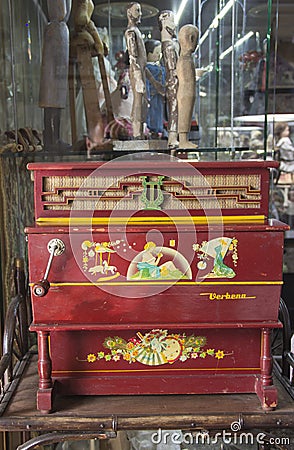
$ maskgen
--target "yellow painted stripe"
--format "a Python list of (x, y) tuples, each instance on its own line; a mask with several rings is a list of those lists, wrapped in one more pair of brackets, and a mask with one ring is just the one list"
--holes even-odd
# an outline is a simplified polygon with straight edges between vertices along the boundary
[[(121, 286), (144, 285), (196, 285), (200, 286), (205, 285), (219, 286), (224, 285), (282, 285), (284, 281), (251, 281), (229, 282), (205, 282), (207, 281), (200, 282), (186, 281), (174, 282), (170, 281), (148, 281), (146, 282), (142, 281), (110, 282), (93, 283), (89, 282), (63, 282), (59, 283), (51, 282), (50, 285), (51, 287), (66, 286), (92, 286), (115, 285)], [(32, 286), (36, 283), (30, 283), (30, 286)]]
[(245, 223), (250, 222), (259, 223), (264, 222), (266, 217), (263, 215), (238, 215), (234, 216), (183, 216), (161, 217), (152, 216), (144, 217), (87, 217), (64, 217), (56, 218), (52, 217), (46, 218), (41, 217), (36, 220), (37, 224), (42, 226), (51, 225), (110, 225), (112, 224), (145, 225), (150, 223), (155, 224), (187, 224), (191, 223), (196, 224), (219, 223)]
[(66, 373), (118, 373), (147, 372), (151, 373), (156, 372), (161, 372), (165, 371), (169, 372), (174, 371), (261, 371), (260, 367), (252, 368), (231, 368), (225, 367), (227, 368), (176, 368), (170, 369), (172, 368), (166, 369), (162, 368), (142, 369), (128, 369), (122, 370), (124, 369), (112, 370), (62, 370), (52, 371), (52, 375)]

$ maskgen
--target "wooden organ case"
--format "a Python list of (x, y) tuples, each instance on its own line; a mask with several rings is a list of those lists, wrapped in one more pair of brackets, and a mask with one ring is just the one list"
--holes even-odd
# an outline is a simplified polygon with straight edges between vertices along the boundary
[(275, 167), (275, 162), (254, 161), (236, 162), (189, 163), (184, 160), (155, 160), (70, 163), (32, 163), (27, 167), (33, 172), (35, 191), (35, 226), (27, 228), (33, 319), (30, 329), (37, 332), (39, 353), (39, 386), (36, 406), (44, 413), (53, 409), (53, 391), (65, 395), (180, 394), (240, 393), (256, 392), (264, 409), (274, 409), (277, 404), (277, 390), (273, 384), (270, 342), (271, 329), (280, 327), (278, 312), (282, 279), (283, 233), (287, 226), (268, 217), (270, 167)]

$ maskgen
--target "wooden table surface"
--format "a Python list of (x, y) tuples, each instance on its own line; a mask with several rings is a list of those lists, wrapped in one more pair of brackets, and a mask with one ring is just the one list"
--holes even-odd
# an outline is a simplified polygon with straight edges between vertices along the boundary
[(279, 382), (275, 381), (279, 394), (279, 404), (275, 411), (263, 412), (258, 397), (254, 394), (189, 395), (135, 396), (84, 396), (56, 397), (54, 403), (54, 411), (48, 415), (42, 415), (36, 408), (36, 394), (38, 382), (37, 365), (37, 355), (33, 354), (28, 356), (28, 361), (15, 392), (5, 408), (0, 420), (0, 431), (58, 431), (81, 430), (86, 431), (113, 430), (174, 429), (230, 429), (231, 422), (240, 421), (243, 429), (263, 428), (268, 429), (294, 429), (294, 402)]

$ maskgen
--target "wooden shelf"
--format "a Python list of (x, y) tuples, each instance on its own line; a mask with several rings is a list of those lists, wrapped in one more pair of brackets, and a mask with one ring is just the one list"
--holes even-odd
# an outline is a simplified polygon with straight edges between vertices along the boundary
[(230, 429), (230, 425), (233, 421), (240, 420), (242, 424), (242, 429), (287, 429), (287, 434), (294, 426), (294, 402), (279, 382), (275, 380), (278, 391), (279, 404), (275, 411), (263, 412), (258, 397), (254, 394), (189, 395), (133, 396), (73, 396), (67, 397), (57, 396), (54, 405), (54, 412), (48, 415), (41, 414), (36, 408), (36, 393), (38, 384), (37, 363), (37, 354), (28, 354), (26, 366), (17, 387), (10, 400), (5, 405), (6, 399), (2, 400), (3, 413), (0, 419), (0, 431), (38, 431), (42, 432), (79, 430), (84, 431), (115, 430), (170, 429), (219, 429)]

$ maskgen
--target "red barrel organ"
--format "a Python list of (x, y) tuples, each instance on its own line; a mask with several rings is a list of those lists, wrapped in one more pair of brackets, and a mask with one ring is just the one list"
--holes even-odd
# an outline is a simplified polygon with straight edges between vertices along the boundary
[(98, 162), (29, 164), (29, 169), (33, 171), (35, 187), (35, 226), (28, 228), (29, 266), (33, 313), (31, 329), (38, 334), (39, 360), (39, 387), (37, 397), (38, 410), (49, 412), (52, 408), (53, 390), (63, 395), (162, 394), (257, 393), (264, 409), (276, 408), (278, 392), (273, 384), (270, 344), (271, 329), (279, 327), (278, 312), (282, 278), (283, 232), (287, 227), (279, 221), (268, 219), (269, 173), (275, 162), (235, 162), (189, 163), (182, 161), (114, 161), (103, 164)]

